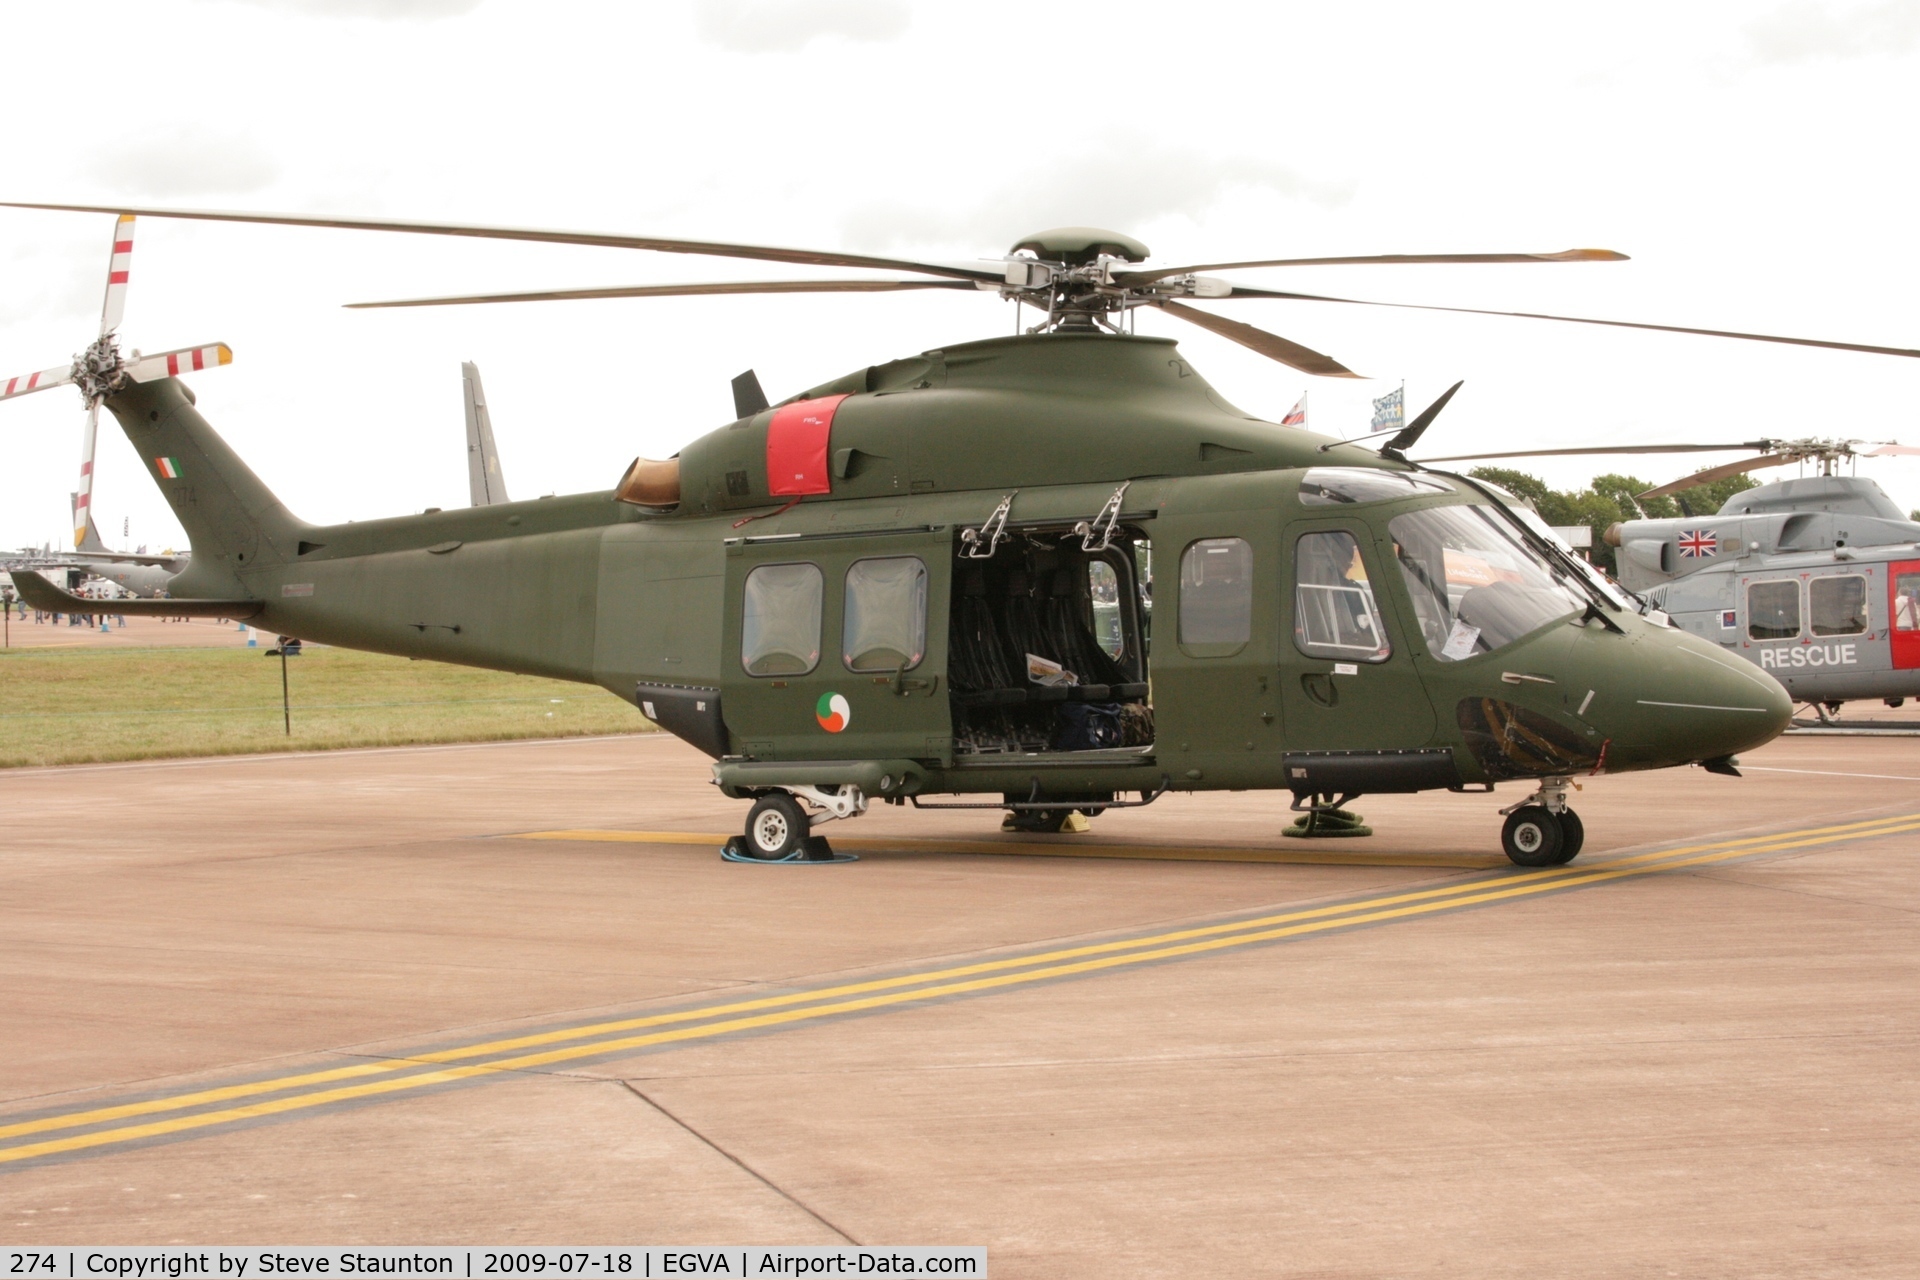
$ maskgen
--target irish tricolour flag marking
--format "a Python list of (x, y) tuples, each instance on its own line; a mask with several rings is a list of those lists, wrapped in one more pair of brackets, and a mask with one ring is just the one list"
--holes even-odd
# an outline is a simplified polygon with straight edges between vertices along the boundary
[(844, 730), (850, 721), (850, 705), (844, 696), (836, 693), (826, 693), (819, 698), (816, 705), (816, 717), (822, 728), (831, 733), (838, 733)]
[(178, 479), (181, 473), (176, 459), (169, 457), (160, 457), (155, 459), (156, 465), (162, 476), (168, 479)]

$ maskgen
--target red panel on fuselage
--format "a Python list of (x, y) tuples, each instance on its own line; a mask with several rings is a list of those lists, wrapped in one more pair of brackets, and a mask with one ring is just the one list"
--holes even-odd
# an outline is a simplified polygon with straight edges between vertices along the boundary
[(1894, 561), (1887, 566), (1888, 576), (1890, 633), (1892, 664), (1895, 669), (1906, 670), (1920, 668), (1920, 560)]
[(838, 406), (848, 396), (836, 395), (786, 405), (776, 410), (769, 426), (766, 446), (769, 492), (775, 496), (800, 496), (829, 493), (831, 489), (827, 458), (831, 425)]

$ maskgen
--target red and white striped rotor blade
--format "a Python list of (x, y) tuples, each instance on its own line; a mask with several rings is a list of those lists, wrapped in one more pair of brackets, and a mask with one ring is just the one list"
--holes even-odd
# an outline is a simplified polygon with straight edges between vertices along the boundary
[(100, 334), (103, 336), (117, 329), (123, 317), (130, 265), (135, 217), (131, 214), (120, 214), (115, 227), (101, 321)]
[(135, 382), (146, 382), (179, 375), (183, 373), (230, 364), (233, 358), (231, 350), (224, 342), (189, 348), (143, 356), (126, 365), (126, 374)]
[(57, 386), (70, 384), (73, 380), (70, 365), (0, 381), (0, 401)]
[(89, 405), (83, 437), (80, 475), (74, 501), (74, 544), (77, 549), (84, 543), (90, 516), (97, 437), (99, 406), (97, 401)]
[(1920, 455), (1920, 447), (1902, 445), (1890, 443), (1859, 451), (1864, 455), (1879, 456), (1905, 456)]

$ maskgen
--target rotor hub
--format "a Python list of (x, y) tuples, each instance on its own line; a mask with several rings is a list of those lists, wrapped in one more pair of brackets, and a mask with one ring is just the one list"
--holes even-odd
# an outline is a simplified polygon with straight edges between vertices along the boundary
[(122, 358), (112, 333), (101, 336), (76, 357), (71, 368), (72, 380), (90, 407), (122, 387), (126, 380), (126, 361)]

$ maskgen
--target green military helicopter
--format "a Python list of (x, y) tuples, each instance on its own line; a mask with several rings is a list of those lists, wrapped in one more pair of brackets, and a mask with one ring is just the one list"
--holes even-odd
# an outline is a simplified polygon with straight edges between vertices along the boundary
[[(1290, 793), (1306, 834), (1355, 830), (1343, 804), (1362, 794), (1481, 789), (1523, 780), (1533, 789), (1507, 813), (1501, 842), (1514, 863), (1554, 866), (1579, 852), (1584, 829), (1567, 802), (1574, 776), (1695, 764), (1733, 774), (1734, 755), (1782, 732), (1792, 708), (1779, 684), (1608, 583), (1498, 488), (1405, 460), (1447, 396), (1376, 450), (1255, 419), (1224, 401), (1167, 339), (1129, 333), (1136, 308), (1152, 305), (1313, 375), (1354, 376), (1326, 355), (1185, 301), (1238, 297), (1354, 301), (1241, 287), (1201, 273), (1224, 268), (1338, 263), (1598, 261), (1610, 251), (1333, 258), (1146, 268), (1147, 247), (1113, 232), (1072, 227), (1031, 236), (989, 267), (653, 238), (254, 214), (137, 209), (138, 214), (573, 243), (911, 273), (912, 278), (648, 286), (410, 301), (383, 305), (726, 293), (989, 289), (1037, 311), (1032, 329), (866, 367), (770, 405), (750, 372), (734, 382), (736, 417), (664, 461), (636, 460), (610, 491), (320, 527), (294, 517), (201, 417), (179, 379), (101, 378), (111, 409), (191, 537), (195, 555), (163, 611), (254, 618), (271, 630), (343, 646), (597, 683), (713, 758), (714, 782), (750, 807), (733, 855), (770, 860), (832, 856), (813, 828), (885, 804), (1006, 810), (1028, 828), (1057, 829), (1068, 815), (1151, 803), (1170, 791), (1268, 789)], [(22, 592), (40, 608), (71, 607), (53, 586), (23, 575)], [(1920, 354), (1750, 333), (1721, 335), (1806, 345)]]

